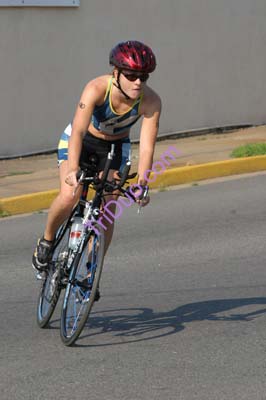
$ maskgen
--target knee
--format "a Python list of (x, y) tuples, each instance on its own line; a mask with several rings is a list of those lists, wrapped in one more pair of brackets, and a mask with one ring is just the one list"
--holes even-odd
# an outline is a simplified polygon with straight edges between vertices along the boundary
[(73, 191), (63, 191), (61, 190), (58, 197), (59, 197), (60, 202), (63, 208), (73, 208), (76, 203), (78, 199), (77, 196), (73, 196)]

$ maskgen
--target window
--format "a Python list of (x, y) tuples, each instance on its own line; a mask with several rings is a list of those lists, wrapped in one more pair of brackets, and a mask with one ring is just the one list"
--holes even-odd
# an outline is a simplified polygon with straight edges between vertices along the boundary
[(78, 0), (35, 0), (37, 1), (31, 0), (0, 0), (0, 7), (3, 6), (9, 6), (7, 7), (16, 6), (20, 6), (24, 7), (29, 6), (45, 6), (50, 7), (55, 6), (76, 7), (80, 6), (80, 1)]

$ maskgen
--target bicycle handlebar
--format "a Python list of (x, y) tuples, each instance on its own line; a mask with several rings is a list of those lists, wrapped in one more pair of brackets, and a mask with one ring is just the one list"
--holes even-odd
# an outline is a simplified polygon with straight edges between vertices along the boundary
[(114, 151), (115, 147), (115, 146), (113, 143), (111, 146), (111, 150), (108, 154), (104, 169), (103, 174), (101, 179), (103, 183), (107, 180), (108, 175), (112, 161), (115, 155)]
[(130, 187), (124, 189), (123, 187), (127, 180), (135, 177), (138, 174), (136, 173), (129, 175), (129, 173), (131, 166), (131, 161), (127, 159), (127, 161), (120, 176), (120, 182), (116, 183), (114, 179), (112, 182), (107, 180), (111, 165), (113, 158), (114, 160), (115, 152), (114, 154), (115, 145), (112, 143), (110, 153), (109, 151), (103, 172), (101, 179), (98, 174), (94, 174), (94, 176), (86, 176), (89, 169), (79, 170), (77, 174), (77, 179), (79, 184), (88, 183), (88, 184), (92, 183), (96, 185), (101, 185), (102, 189), (105, 189), (110, 192), (113, 191), (118, 190), (125, 195), (127, 193), (134, 201), (146, 199), (148, 195), (148, 190), (149, 190), (148, 186), (143, 186), (143, 190), (140, 196), (136, 198), (133, 192)]
[(121, 176), (121, 179), (119, 185), (122, 187), (125, 183), (128, 177), (131, 166), (131, 162), (128, 160), (126, 164), (123, 169)]
[[(110, 171), (111, 164), (114, 158), (115, 154), (114, 152), (115, 148), (115, 144), (111, 144), (111, 148), (109, 153), (108, 153), (107, 157), (102, 176), (103, 177), (99, 178), (97, 173), (94, 173), (93, 176), (86, 177), (86, 175), (89, 171), (91, 175), (89, 163), (83, 170), (82, 166), (81, 168), (77, 173), (76, 178), (77, 176), (78, 183), (81, 184), (85, 182), (97, 184), (101, 183), (104, 187), (106, 183), (107, 185), (108, 183), (109, 187), (112, 182), (107, 181), (109, 171)], [(129, 172), (131, 165), (131, 164), (130, 160), (127, 160), (126, 164), (123, 169), (121, 176), (120, 182), (117, 188), (122, 187), (125, 183), (128, 178), (131, 178), (136, 176), (136, 174), (131, 174), (133, 175), (129, 176)]]

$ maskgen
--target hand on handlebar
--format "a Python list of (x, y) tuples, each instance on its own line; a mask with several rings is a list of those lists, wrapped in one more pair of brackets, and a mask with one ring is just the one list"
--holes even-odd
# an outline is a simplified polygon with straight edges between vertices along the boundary
[(149, 187), (146, 185), (139, 185), (141, 188), (141, 190), (136, 187), (134, 191), (134, 196), (136, 200), (136, 202), (139, 206), (139, 210), (140, 212), (140, 208), (146, 206), (150, 201), (150, 196), (148, 195)]
[(150, 200), (150, 196), (148, 194), (146, 197), (142, 199), (138, 199), (136, 200), (137, 204), (139, 204), (140, 207), (144, 207), (149, 204)]
[(137, 200), (137, 204), (139, 204), (139, 211), (141, 207), (145, 207), (150, 201), (149, 190), (149, 186), (145, 185), (140, 185), (142, 190), (142, 191), (138, 197)]
[(65, 179), (65, 181), (69, 186), (73, 186), (75, 190), (77, 188), (78, 184), (77, 178), (77, 174), (78, 170), (71, 170), (73, 171), (69, 171)]

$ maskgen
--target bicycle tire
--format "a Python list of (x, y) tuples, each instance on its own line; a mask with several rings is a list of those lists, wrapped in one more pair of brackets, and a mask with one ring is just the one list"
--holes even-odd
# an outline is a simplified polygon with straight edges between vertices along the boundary
[(37, 313), (37, 323), (40, 328), (46, 328), (52, 316), (58, 301), (62, 289), (61, 282), (61, 277), (62, 265), (67, 262), (68, 254), (68, 246), (70, 226), (68, 219), (66, 222), (62, 224), (58, 231), (56, 235), (56, 243), (51, 260), (48, 271), (43, 273), (44, 277), (38, 298)]
[[(104, 233), (101, 227), (97, 226), (98, 234), (94, 231), (90, 232), (84, 242), (81, 250), (76, 256), (73, 262), (73, 266), (70, 273), (69, 283), (67, 285), (64, 297), (61, 314), (60, 335), (63, 342), (67, 347), (73, 345), (81, 333), (86, 323), (93, 305), (97, 288), (98, 288), (103, 266), (104, 252)], [(87, 266), (88, 262), (88, 258), (90, 258), (90, 266), (91, 278), (87, 278), (91, 280), (91, 288), (86, 290), (82, 289), (79, 283), (88, 273)], [(88, 254), (87, 250), (91, 239), (92, 241), (92, 247)]]

